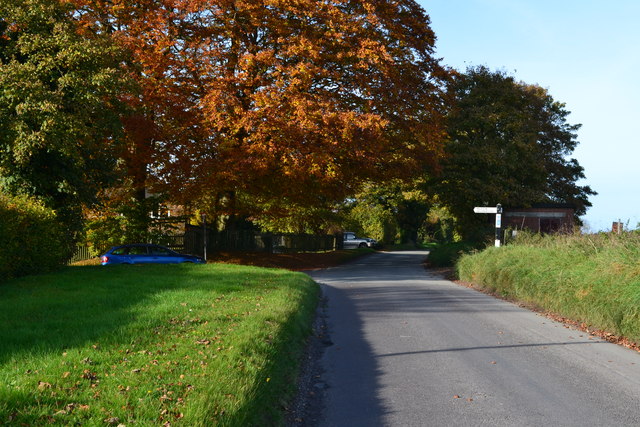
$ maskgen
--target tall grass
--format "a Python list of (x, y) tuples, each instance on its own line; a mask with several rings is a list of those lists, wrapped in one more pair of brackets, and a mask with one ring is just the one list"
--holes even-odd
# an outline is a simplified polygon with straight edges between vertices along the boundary
[(295, 391), (296, 367), (317, 301), (318, 288), (307, 276), (289, 271), (230, 265), (209, 264), (99, 267), (69, 267), (58, 273), (28, 277), (3, 283), (0, 290), (0, 424), (32, 425), (59, 424), (107, 425), (112, 424), (209, 426), (278, 425), (282, 420), (284, 404)]
[(640, 235), (628, 233), (622, 235), (604, 234), (592, 235), (528, 236), (502, 248), (490, 248), (480, 253), (463, 256), (457, 265), (458, 275), (462, 280), (471, 282), (507, 297), (534, 304), (542, 308), (586, 324), (592, 328), (605, 330), (640, 344)]
[(484, 246), (483, 244), (472, 243), (468, 242), (452, 242), (448, 243), (433, 244), (429, 246), (428, 264), (432, 267), (450, 267), (454, 266), (460, 257), (464, 254), (471, 253)]

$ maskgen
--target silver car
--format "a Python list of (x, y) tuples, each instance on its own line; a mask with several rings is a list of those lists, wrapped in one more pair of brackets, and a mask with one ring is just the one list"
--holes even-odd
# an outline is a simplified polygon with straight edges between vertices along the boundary
[(344, 232), (343, 235), (344, 239), (343, 244), (344, 249), (350, 249), (368, 247), (373, 248), (377, 243), (376, 239), (368, 238), (361, 238), (357, 236), (354, 232)]

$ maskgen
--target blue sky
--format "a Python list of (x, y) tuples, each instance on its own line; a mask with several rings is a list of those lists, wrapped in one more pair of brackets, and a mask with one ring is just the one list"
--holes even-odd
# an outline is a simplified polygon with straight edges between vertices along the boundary
[(566, 104), (566, 109), (573, 113), (567, 118), (570, 124), (583, 124), (577, 136), (580, 143), (573, 155), (585, 169), (586, 183), (600, 194), (590, 199), (593, 204), (583, 219), (592, 231), (610, 229), (612, 222), (620, 219), (634, 229), (640, 221), (640, 73), (640, 0), (614, 0), (607, 2), (600, 0), (417, 0), (431, 18), (431, 27), (438, 37), (436, 54), (443, 59), (444, 64), (463, 70), (469, 65), (485, 65), (492, 69), (502, 69), (524, 82), (547, 88), (554, 99)]

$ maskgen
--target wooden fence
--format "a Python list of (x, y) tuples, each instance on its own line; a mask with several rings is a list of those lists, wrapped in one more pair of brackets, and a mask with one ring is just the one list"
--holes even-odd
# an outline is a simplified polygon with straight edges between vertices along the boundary
[[(207, 232), (207, 252), (226, 251), (234, 251), (280, 253), (330, 251), (342, 248), (342, 234), (338, 235), (283, 234), (264, 233), (243, 230), (239, 231)], [(183, 238), (184, 245), (182, 249), (185, 253), (203, 255), (204, 249), (204, 233), (201, 227), (186, 227)]]

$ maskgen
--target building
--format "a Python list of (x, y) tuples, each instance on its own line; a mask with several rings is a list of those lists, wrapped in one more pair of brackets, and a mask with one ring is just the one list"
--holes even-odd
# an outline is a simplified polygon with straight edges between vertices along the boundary
[(527, 230), (539, 233), (557, 233), (562, 232), (569, 233), (573, 232), (575, 224), (574, 216), (575, 210), (573, 206), (569, 204), (536, 204), (529, 208), (511, 208), (503, 210), (502, 229)]

